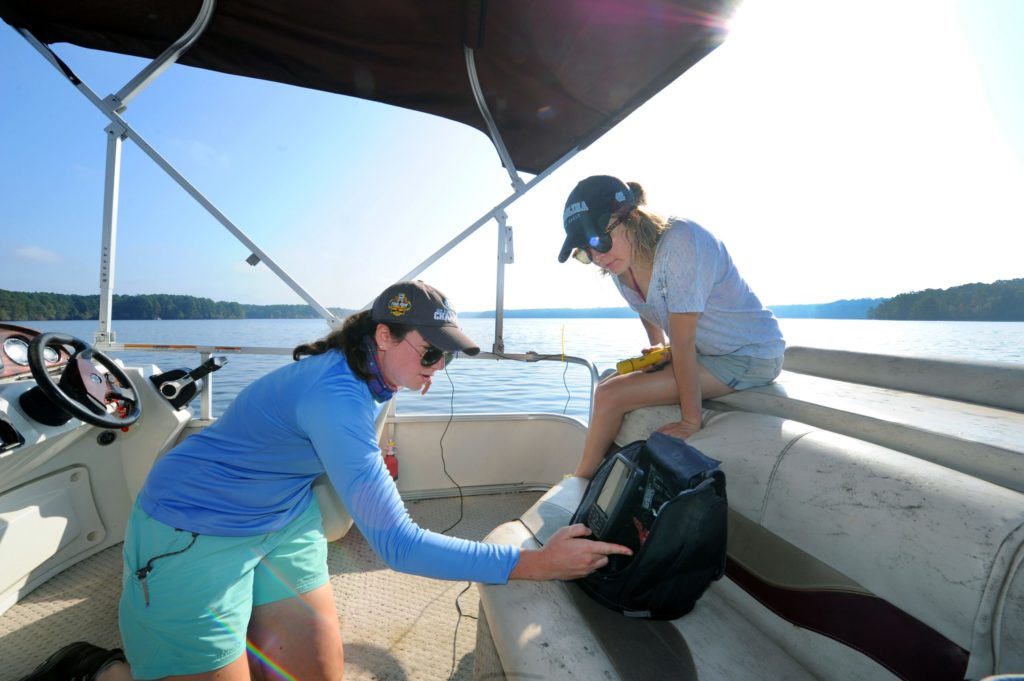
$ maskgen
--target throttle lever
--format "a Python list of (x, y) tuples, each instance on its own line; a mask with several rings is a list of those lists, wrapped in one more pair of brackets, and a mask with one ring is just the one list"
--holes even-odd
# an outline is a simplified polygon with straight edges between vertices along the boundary
[(214, 356), (190, 371), (183, 369), (172, 370), (151, 378), (161, 395), (169, 401), (178, 410), (195, 397), (198, 391), (197, 382), (209, 374), (222, 368), (228, 361), (226, 357), (220, 356)]
[(188, 373), (187, 377), (194, 381), (201, 379), (208, 374), (218, 370), (228, 363), (228, 359), (223, 356), (212, 356), (211, 358)]

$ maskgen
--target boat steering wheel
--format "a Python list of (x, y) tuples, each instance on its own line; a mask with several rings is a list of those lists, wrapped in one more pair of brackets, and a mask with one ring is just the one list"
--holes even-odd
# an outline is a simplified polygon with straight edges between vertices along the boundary
[[(126, 373), (114, 361), (82, 340), (67, 334), (53, 332), (40, 334), (28, 346), (28, 361), (33, 376), (42, 393), (53, 403), (80, 420), (95, 426), (114, 429), (126, 427), (136, 422), (141, 414), (138, 391)], [(69, 346), (75, 349), (58, 382), (47, 370), (43, 350), (50, 346)], [(108, 372), (98, 371), (97, 365), (103, 366)], [(109, 408), (110, 404), (115, 407), (112, 412)]]

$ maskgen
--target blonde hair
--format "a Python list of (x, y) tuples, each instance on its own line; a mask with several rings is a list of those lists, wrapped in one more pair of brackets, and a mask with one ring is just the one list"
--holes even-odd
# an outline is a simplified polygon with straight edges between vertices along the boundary
[(653, 261), (658, 242), (661, 236), (670, 226), (667, 219), (642, 207), (646, 205), (646, 192), (639, 183), (630, 181), (627, 184), (633, 193), (636, 203), (636, 207), (629, 211), (622, 219), (622, 227), (632, 247), (634, 259), (645, 261), (649, 263)]

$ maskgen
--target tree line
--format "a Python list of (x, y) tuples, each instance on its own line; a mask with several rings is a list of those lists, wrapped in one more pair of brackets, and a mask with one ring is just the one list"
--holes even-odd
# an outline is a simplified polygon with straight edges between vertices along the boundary
[(999, 280), (991, 284), (974, 283), (945, 289), (929, 289), (922, 291), (900, 294), (872, 308), (868, 313), (869, 319), (890, 320), (969, 321), (1024, 321), (1024, 279)]
[[(159, 294), (115, 295), (112, 300), (112, 316), (114, 320), (159, 319), (292, 319), (319, 318), (318, 314), (308, 305), (252, 305), (184, 295)], [(0, 320), (97, 320), (99, 316), (99, 296), (51, 293), (47, 292), (17, 292), (0, 289)], [(352, 311), (339, 308), (330, 308), (332, 312), (342, 317), (347, 316)]]
[[(1024, 321), (1024, 279), (999, 280), (991, 284), (969, 284), (946, 289), (933, 289), (901, 294), (883, 301), (867, 310), (867, 318), (884, 320), (987, 321)], [(319, 318), (314, 310), (306, 305), (253, 305), (182, 295), (160, 294), (114, 295), (112, 315), (114, 320), (147, 319), (305, 319)], [(99, 318), (99, 296), (50, 293), (46, 292), (17, 292), (0, 289), (0, 320), (95, 320)], [(348, 316), (353, 311), (342, 308), (329, 308), (340, 317)], [(867, 299), (855, 301), (837, 301), (836, 305), (845, 304), (844, 310), (852, 304), (863, 305)], [(486, 316), (485, 313), (468, 313), (462, 316)], [(506, 316), (521, 316), (512, 311), (506, 311)], [(622, 308), (623, 313), (633, 314), (628, 308)], [(798, 314), (782, 314), (779, 316), (803, 316)], [(781, 307), (811, 307), (807, 306), (776, 306)]]

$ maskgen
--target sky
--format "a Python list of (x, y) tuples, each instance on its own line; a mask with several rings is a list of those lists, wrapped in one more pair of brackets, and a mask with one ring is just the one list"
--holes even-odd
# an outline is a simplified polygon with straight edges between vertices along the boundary
[[(505, 309), (617, 307), (625, 304), (597, 267), (558, 263), (563, 203), (577, 181), (592, 174), (610, 174), (645, 185), (651, 210), (698, 221), (724, 242), (745, 279), (767, 305), (820, 303), (1024, 277), (1024, 42), (1024, 2), (1014, 0), (745, 0), (733, 18), (726, 43), (508, 209), (516, 261), (505, 269)], [(430, 116), (324, 93), (174, 66), (130, 103), (124, 119), (323, 305), (358, 309), (509, 195), (511, 184), (488, 138), (478, 131)], [(90, 294), (98, 293), (106, 119), (8, 26), (0, 24), (0, 234), (7, 257), (0, 271), (0, 289)], [(300, 303), (301, 299), (264, 267), (244, 263), (250, 253), (130, 142), (123, 152), (115, 293), (177, 293), (255, 304)], [(462, 312), (495, 308), (497, 229), (492, 221), (419, 276), (443, 290)], [(58, 45), (54, 49), (101, 97), (116, 91), (146, 64), (142, 60)]]

